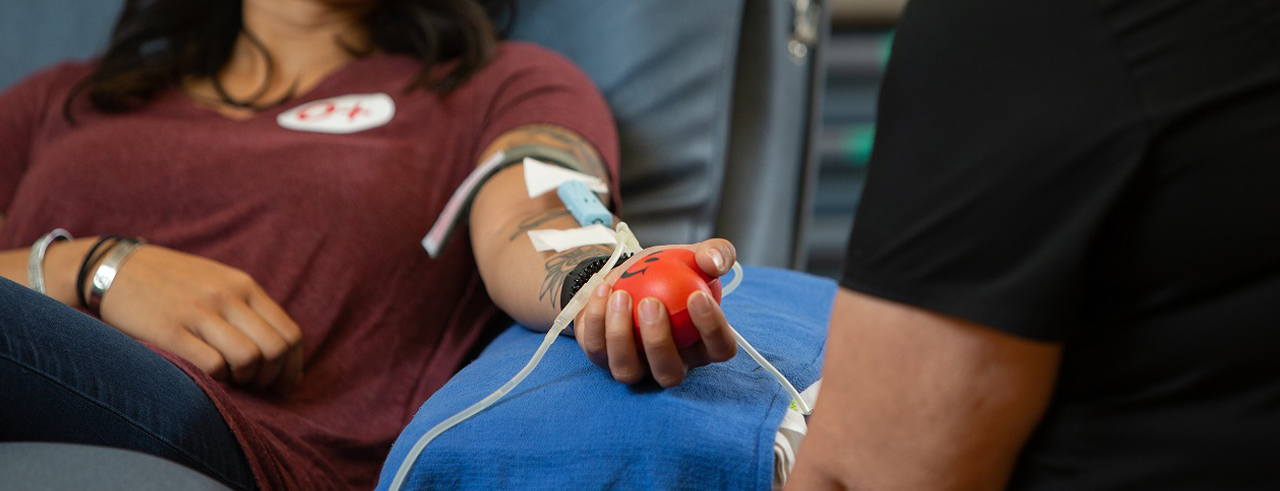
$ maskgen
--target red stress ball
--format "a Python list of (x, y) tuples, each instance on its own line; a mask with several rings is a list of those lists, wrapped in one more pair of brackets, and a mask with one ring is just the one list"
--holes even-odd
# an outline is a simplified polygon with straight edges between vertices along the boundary
[[(687, 310), (687, 300), (692, 293), (700, 290), (706, 292), (719, 304), (721, 297), (721, 285), (719, 279), (706, 275), (696, 263), (694, 252), (686, 249), (664, 249), (649, 254), (628, 267), (615, 283), (613, 288), (627, 291), (636, 302), (651, 297), (656, 298), (663, 303), (669, 315), (675, 345), (680, 348), (686, 348), (696, 343), (700, 336)], [(634, 310), (636, 335), (640, 335), (638, 308)]]

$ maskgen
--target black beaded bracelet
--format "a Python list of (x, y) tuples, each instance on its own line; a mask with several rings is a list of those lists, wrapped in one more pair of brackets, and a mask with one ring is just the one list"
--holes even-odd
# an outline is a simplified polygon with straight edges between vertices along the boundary
[[(119, 235), (108, 235), (100, 238), (93, 245), (85, 256), (78, 270), (76, 278), (76, 293), (82, 307), (88, 309), (89, 305), (87, 300), (85, 288), (86, 277), (90, 267), (100, 261), (112, 247), (107, 245), (113, 245), (119, 242), (123, 237)], [(98, 249), (102, 249), (100, 254)]]
[[(604, 255), (589, 258), (581, 262), (565, 277), (561, 294), (561, 309), (565, 307), (573, 297), (605, 264), (610, 256)], [(618, 267), (634, 255), (633, 253), (622, 254), (614, 267)]]

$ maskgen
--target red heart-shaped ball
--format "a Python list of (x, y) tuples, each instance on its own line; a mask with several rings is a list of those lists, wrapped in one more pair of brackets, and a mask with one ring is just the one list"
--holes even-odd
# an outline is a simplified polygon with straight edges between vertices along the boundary
[[(696, 263), (694, 252), (686, 249), (663, 249), (649, 254), (635, 262), (623, 272), (620, 278), (615, 282), (614, 287), (628, 292), (636, 303), (646, 298), (656, 298), (664, 304), (669, 315), (673, 338), (677, 347), (686, 348), (696, 343), (700, 336), (687, 311), (687, 300), (692, 293), (700, 290), (706, 292), (719, 304), (721, 297), (720, 279), (707, 276)], [(636, 335), (639, 336), (639, 312), (634, 309)]]

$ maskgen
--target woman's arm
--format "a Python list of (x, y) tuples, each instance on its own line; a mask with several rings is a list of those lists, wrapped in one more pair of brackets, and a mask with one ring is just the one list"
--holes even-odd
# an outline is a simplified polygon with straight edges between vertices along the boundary
[(1050, 398), (1061, 353), (1060, 345), (1017, 338), (978, 324), (840, 288), (834, 304), (821, 392), (788, 489), (795, 490), (859, 489), (864, 490), (1003, 490), (1022, 445), (1040, 418)]
[[(44, 264), (46, 295), (66, 304), (74, 305), (79, 302), (74, 292), (74, 276), (79, 265), (79, 261), (97, 238), (82, 238), (72, 241), (54, 241), (47, 249)], [(30, 285), (27, 270), (30, 248), (20, 249), (0, 252), (0, 276), (23, 285)], [(1, 223), (4, 216), (0, 216)]]
[[(144, 245), (124, 264), (101, 305), (101, 318), (106, 323), (135, 339), (153, 344), (184, 358), (215, 378), (246, 386), (283, 392), (290, 390), (301, 376), (303, 361), (301, 330), (288, 315), (253, 279), (243, 272), (217, 262), (154, 245)], [(44, 263), (46, 295), (69, 305), (79, 305), (75, 282), (82, 261), (97, 238), (87, 237), (69, 241), (56, 241), (49, 246)], [(27, 265), (30, 249), (0, 251), (0, 275), (21, 284), (28, 284)]]
[[(548, 329), (561, 308), (560, 290), (566, 276), (584, 259), (612, 252), (611, 246), (588, 246), (561, 252), (536, 252), (526, 232), (533, 229), (567, 229), (579, 226), (553, 192), (534, 199), (528, 198), (520, 164), (496, 173), (479, 191), (472, 205), (470, 233), (477, 263), (489, 293), (497, 305), (523, 325), (535, 329)], [(643, 346), (637, 347), (632, 336), (632, 300), (624, 293), (605, 289), (604, 296), (594, 299), (585, 310), (599, 314), (580, 316), (573, 330), (591, 361), (611, 370), (618, 381), (636, 383), (650, 373), (665, 387), (681, 383), (688, 368), (729, 359), (736, 353), (736, 345), (717, 304), (698, 300), (690, 304), (691, 314), (704, 340), (688, 349), (676, 349), (665, 310), (657, 300), (634, 299), (642, 314)], [(498, 137), (483, 153), (481, 162), (494, 153), (519, 147), (549, 147), (558, 155), (572, 155), (577, 161), (564, 163), (609, 182), (606, 168), (595, 149), (580, 136), (564, 128), (551, 125), (521, 126)], [(713, 240), (686, 247), (695, 251), (699, 264), (708, 275), (719, 276), (727, 273), (736, 256), (728, 241)], [(611, 294), (622, 298), (606, 313), (605, 300)], [(611, 285), (621, 268), (605, 280)]]
[[(580, 226), (553, 192), (529, 200), (523, 176), (523, 165), (516, 164), (495, 174), (481, 187), (472, 204), (470, 219), (470, 232), (477, 263), (490, 295), (505, 312), (526, 327), (548, 329), (560, 309), (560, 292), (565, 276), (585, 258), (612, 253), (611, 246), (588, 246), (559, 253), (536, 252), (526, 232), (537, 229), (568, 229)], [(549, 149), (558, 156), (573, 156), (574, 161), (562, 163), (607, 182), (611, 181), (607, 169), (596, 150), (581, 137), (569, 130), (554, 125), (526, 125), (504, 133), (485, 149), (481, 162), (500, 151)], [(606, 195), (601, 202), (610, 203)]]
[[(101, 320), (135, 339), (149, 342), (186, 359), (215, 378), (255, 387), (288, 390), (300, 378), (303, 361), (300, 329), (251, 277), (231, 267), (155, 245), (144, 245), (125, 263), (101, 306)], [(47, 118), (61, 118), (61, 112), (51, 112), (48, 108), (61, 108), (65, 91), (87, 73), (85, 66), (67, 64), (42, 71), (0, 94), (0, 211), (5, 211), (30, 163), (33, 137)], [(49, 246), (44, 263), (46, 295), (69, 305), (80, 305), (75, 290), (75, 276), (86, 253), (98, 238), (84, 237), (71, 241), (56, 241)], [(0, 276), (27, 286), (29, 247), (0, 252)]]

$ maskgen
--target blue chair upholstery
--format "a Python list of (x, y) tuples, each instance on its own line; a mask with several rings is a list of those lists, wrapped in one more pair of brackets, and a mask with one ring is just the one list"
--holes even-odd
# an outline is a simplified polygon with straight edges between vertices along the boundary
[(4, 90), (36, 70), (61, 60), (71, 58), (87, 58), (105, 47), (113, 23), (123, 4), (122, 0), (42, 0), (36, 1), (0, 0), (0, 90)]

